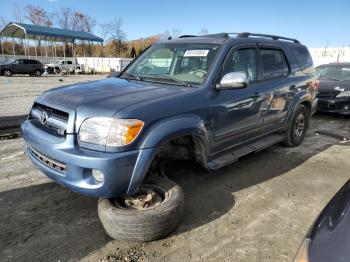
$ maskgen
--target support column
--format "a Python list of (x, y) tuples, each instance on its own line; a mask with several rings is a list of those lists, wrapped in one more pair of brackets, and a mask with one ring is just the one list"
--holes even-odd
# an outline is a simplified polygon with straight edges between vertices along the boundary
[(3, 38), (1, 33), (0, 39), (1, 49), (2, 55), (4, 55), (3, 41)]
[(13, 40), (12, 44), (13, 42), (13, 58), (15, 58), (15, 44), (14, 40), (15, 42), (14, 38), (12, 38)]
[(36, 61), (37, 59), (37, 43), (36, 39), (37, 40), (35, 35), (34, 39), (34, 43), (35, 53)]

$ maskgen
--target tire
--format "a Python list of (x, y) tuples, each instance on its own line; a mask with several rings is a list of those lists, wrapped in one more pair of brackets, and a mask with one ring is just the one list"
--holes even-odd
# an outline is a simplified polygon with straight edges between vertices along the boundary
[(34, 76), (39, 77), (43, 74), (42, 73), (40, 70), (35, 70), (34, 72)]
[(287, 146), (292, 147), (297, 146), (301, 144), (305, 136), (306, 131), (309, 124), (309, 121), (310, 115), (307, 109), (304, 105), (301, 104), (296, 111), (293, 116), (291, 121), (288, 126), (283, 144)]
[(175, 230), (182, 220), (184, 213), (184, 196), (181, 187), (174, 182), (164, 177), (153, 177), (148, 179), (140, 188), (151, 188), (164, 196), (160, 204), (141, 210), (137, 210), (124, 207), (119, 201), (124, 201), (120, 199), (99, 199), (98, 206), (98, 215), (105, 230), (111, 238), (120, 240), (149, 241), (155, 240), (166, 236)]
[(12, 75), (12, 74), (11, 70), (7, 69), (6, 68), (3, 72), (3, 75), (7, 77), (11, 77)]

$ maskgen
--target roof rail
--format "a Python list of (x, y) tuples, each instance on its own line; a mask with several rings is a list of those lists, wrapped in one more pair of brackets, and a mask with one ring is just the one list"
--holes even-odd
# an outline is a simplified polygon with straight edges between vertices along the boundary
[(214, 34), (202, 35), (202, 37), (206, 37), (219, 38), (229, 38), (229, 33), (218, 33)]
[(251, 33), (247, 32), (244, 32), (240, 33), (233, 33), (238, 35), (236, 36), (239, 37), (251, 37), (249, 36), (257, 37), (261, 37), (272, 38), (274, 40), (282, 40), (291, 41), (295, 43), (299, 43), (301, 42), (296, 39), (290, 38), (274, 35), (265, 34)]
[(193, 35), (185, 35), (179, 36), (179, 38), (194, 37), (202, 37), (221, 38), (230, 38), (230, 35), (235, 35), (238, 37), (259, 37), (270, 38), (274, 40), (282, 40), (289, 41), (300, 44), (300, 41), (296, 39), (279, 36), (275, 35), (266, 34), (252, 33), (246, 32), (243, 32), (239, 33), (222, 33), (203, 35), (199, 36)]
[(198, 37), (195, 35), (182, 35), (177, 38), (181, 38), (194, 37)]

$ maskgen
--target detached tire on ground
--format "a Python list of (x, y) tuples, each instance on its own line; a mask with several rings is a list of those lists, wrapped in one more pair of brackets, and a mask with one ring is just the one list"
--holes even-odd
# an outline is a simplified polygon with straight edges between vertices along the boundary
[[(98, 214), (102, 224), (108, 235), (114, 239), (123, 240), (150, 241), (158, 239), (166, 236), (175, 230), (182, 220), (184, 212), (184, 196), (181, 187), (174, 182), (164, 177), (153, 177), (146, 180), (138, 192), (133, 198), (100, 199), (98, 203)], [(137, 207), (132, 204), (140, 198), (142, 203), (148, 203), (149, 207)], [(147, 201), (151, 191), (154, 199), (153, 203)]]
[(310, 115), (309, 112), (305, 106), (301, 104), (298, 107), (292, 118), (292, 121), (290, 122), (286, 131), (286, 135), (283, 144), (287, 146), (292, 147), (297, 146), (301, 144), (304, 138), (309, 122)]

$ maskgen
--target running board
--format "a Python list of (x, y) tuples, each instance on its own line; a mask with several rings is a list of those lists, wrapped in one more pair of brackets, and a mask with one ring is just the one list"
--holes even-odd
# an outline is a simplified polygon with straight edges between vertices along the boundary
[(250, 153), (257, 152), (272, 146), (284, 140), (284, 134), (275, 134), (253, 142), (247, 145), (240, 147), (237, 149), (231, 152), (221, 156), (213, 160), (208, 162), (208, 166), (210, 170), (216, 170), (235, 162), (238, 161), (239, 157), (241, 157)]

